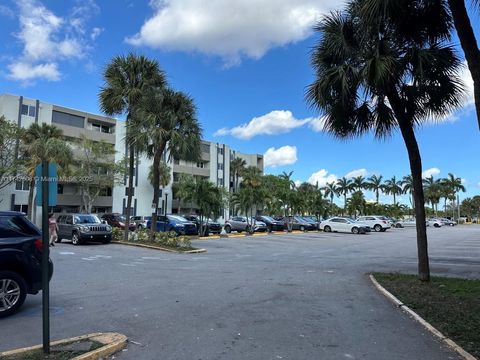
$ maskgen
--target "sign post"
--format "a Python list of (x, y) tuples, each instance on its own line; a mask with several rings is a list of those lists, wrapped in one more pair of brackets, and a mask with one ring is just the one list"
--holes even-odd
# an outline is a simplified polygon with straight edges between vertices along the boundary
[(49, 239), (49, 206), (56, 206), (57, 184), (57, 168), (55, 164), (49, 164), (48, 161), (43, 161), (41, 166), (37, 166), (36, 170), (37, 182), (37, 193), (36, 204), (42, 207), (42, 267), (42, 322), (43, 344), (43, 354), (50, 354), (50, 324), (49, 301)]

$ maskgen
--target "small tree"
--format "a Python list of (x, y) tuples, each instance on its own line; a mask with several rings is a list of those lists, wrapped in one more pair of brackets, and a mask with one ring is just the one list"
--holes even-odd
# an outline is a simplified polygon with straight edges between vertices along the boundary
[(15, 176), (21, 169), (22, 162), (17, 159), (17, 155), (19, 142), (19, 138), (21, 137), (22, 131), (17, 125), (10, 121), (6, 120), (4, 116), (0, 116), (0, 189), (1, 189), (11, 184), (14, 180)]
[[(193, 188), (195, 184), (195, 180), (192, 175), (188, 174), (180, 173), (178, 180), (174, 182), (172, 186), (173, 194), (173, 198), (178, 200), (178, 208), (177, 213), (180, 214), (181, 212), (182, 201), (187, 201), (191, 200), (193, 193)], [(191, 212), (191, 207), (190, 210)]]

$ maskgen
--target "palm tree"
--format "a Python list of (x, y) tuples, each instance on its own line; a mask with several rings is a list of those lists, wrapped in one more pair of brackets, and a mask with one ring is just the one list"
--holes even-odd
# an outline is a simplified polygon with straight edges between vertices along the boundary
[(157, 183), (162, 187), (166, 187), (170, 183), (172, 179), (171, 172), (171, 168), (165, 161), (161, 161), (160, 163), (157, 171), (154, 171), (154, 166), (153, 164), (149, 167), (148, 180), (153, 187), (156, 182), (154, 178), (155, 175), (159, 176), (158, 177)]
[(234, 186), (233, 191), (235, 193), (238, 189), (238, 183), (239, 179), (242, 175), (242, 174), (246, 167), (246, 161), (239, 157), (237, 157), (230, 161), (230, 171), (234, 178), (233, 181)]
[[(465, 4), (464, 0), (448, 0), (448, 4), (451, 12), (455, 28), (469, 68), (473, 80), (474, 88), (474, 98), (475, 102), (478, 126), (480, 127), (480, 50), (477, 41)], [(474, 6), (478, 8), (477, 11), (480, 11), (480, 1), (474, 0), (472, 2)]]
[(403, 189), (403, 193), (408, 193), (409, 195), (410, 204), (414, 210), (415, 206), (414, 200), (412, 196), (413, 192), (413, 179), (411, 175), (405, 175), (401, 181), (402, 189)]
[(346, 209), (347, 203), (347, 195), (354, 189), (352, 180), (345, 178), (347, 177), (343, 177), (339, 179), (338, 179), (336, 184), (338, 193), (343, 195), (344, 197), (344, 210)]
[[(127, 123), (126, 136), (125, 140), (128, 148), (128, 184), (127, 203), (125, 211), (126, 219), (126, 224), (125, 228), (129, 229), (134, 184), (133, 181), (136, 154), (138, 154), (143, 144), (135, 143), (132, 135), (136, 134), (142, 119), (137, 118), (132, 114), (140, 104), (143, 98), (147, 93), (151, 93), (153, 89), (163, 89), (166, 84), (165, 76), (160, 69), (157, 61), (148, 59), (144, 56), (139, 56), (132, 54), (125, 56), (118, 56), (114, 57), (104, 70), (103, 77), (105, 82), (99, 93), (100, 107), (103, 112), (110, 116), (118, 114), (125, 114)], [(124, 238), (128, 241), (128, 231), (125, 231)]]
[(360, 176), (354, 177), (352, 179), (353, 185), (352, 185), (354, 190), (362, 192), (363, 189), (367, 189), (367, 184), (368, 184), (364, 176), (358, 175)]
[(457, 202), (458, 202), (457, 193), (461, 191), (465, 193), (466, 189), (462, 182), (462, 179), (458, 177), (451, 173), (448, 173), (447, 178), (443, 180), (444, 183), (447, 188), (451, 191), (453, 195), (453, 199), (457, 198)]
[(391, 179), (387, 179), (384, 184), (384, 188), (386, 193), (392, 195), (393, 195), (393, 204), (395, 205), (397, 204), (396, 200), (396, 196), (404, 193), (404, 191), (402, 187), (402, 181), (399, 180), (398, 181), (394, 175)]
[[(355, 137), (373, 130), (376, 138), (383, 138), (399, 128), (407, 149), (414, 186), (415, 207), (417, 222), (417, 244), (419, 263), (419, 277), (423, 282), (430, 279), (427, 236), (426, 231), (421, 156), (413, 129), (426, 118), (443, 117), (460, 104), (462, 92), (458, 71), (461, 62), (455, 53), (455, 48), (445, 43), (450, 37), (451, 24), (447, 21), (448, 13), (446, 9), (433, 6), (428, 2), (413, 0), (406, 7), (402, 1), (352, 0), (344, 11), (332, 13), (321, 20), (314, 30), (321, 32), (321, 39), (312, 54), (312, 64), (316, 72), (316, 79), (307, 89), (307, 100), (324, 114), (325, 130), (341, 138)], [(409, 19), (407, 27), (404, 19)]]
[(368, 180), (367, 185), (366, 184), (367, 189), (374, 191), (376, 195), (376, 202), (378, 205), (379, 201), (379, 195), (380, 191), (382, 191), (384, 187), (382, 182), (383, 180), (383, 176), (372, 175)]
[[(158, 204), (160, 196), (160, 166), (164, 152), (177, 159), (182, 159), (196, 162), (200, 157), (201, 128), (196, 116), (196, 109), (192, 98), (182, 93), (170, 89), (166, 89), (161, 92), (153, 92), (146, 95), (139, 106), (133, 112), (136, 118), (143, 119), (141, 124), (133, 126), (140, 128), (132, 137), (135, 144), (144, 144), (146, 155), (153, 160), (152, 168), (153, 188), (152, 204)], [(152, 239), (156, 230), (157, 211), (153, 211), (150, 235)]]
[(292, 228), (289, 216), (294, 204), (296, 199), (295, 188), (296, 187), (295, 183), (292, 179), (293, 171), (289, 172), (290, 173), (282, 172), (278, 177), (280, 181), (279, 188), (279, 194), (283, 204), (284, 215), (287, 220), (286, 225), (287, 223), (287, 231), (291, 232)]
[(325, 188), (324, 186), (325, 197), (330, 197), (330, 204), (333, 204), (333, 198), (339, 194), (338, 189), (335, 182), (329, 182), (331, 183), (326, 183)]
[(172, 186), (173, 194), (173, 198), (178, 199), (178, 206), (177, 213), (180, 214), (181, 210), (182, 201), (186, 201), (191, 200), (191, 196), (193, 192), (193, 188), (195, 184), (195, 180), (193, 176), (189, 174), (180, 173), (178, 180), (174, 182)]
[(432, 209), (435, 213), (436, 216), (438, 211), (437, 206), (439, 202), (442, 195), (441, 191), (442, 189), (442, 182), (438, 179), (434, 179), (432, 175), (423, 180), (425, 196), (426, 201), (430, 202), (432, 206)]
[(27, 162), (26, 171), (30, 177), (30, 185), (28, 199), (28, 205), (27, 216), (33, 221), (33, 198), (35, 186), (35, 168), (45, 162), (50, 163), (56, 163), (60, 168), (65, 170), (68, 166), (72, 159), (72, 151), (63, 138), (63, 131), (55, 126), (44, 123), (40, 124), (34, 123), (23, 133), (23, 142), (22, 146), (24, 153), (24, 157), (28, 159)]

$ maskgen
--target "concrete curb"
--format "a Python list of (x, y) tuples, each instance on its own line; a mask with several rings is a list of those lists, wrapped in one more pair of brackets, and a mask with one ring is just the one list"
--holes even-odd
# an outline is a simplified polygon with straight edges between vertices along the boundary
[[(105, 345), (97, 349), (71, 359), (74, 360), (96, 360), (102, 357), (111, 355), (119, 351), (125, 347), (128, 339), (125, 335), (117, 333), (94, 333), (85, 335), (54, 341), (49, 344), (52, 346), (66, 344), (82, 340), (88, 339), (102, 343)], [(33, 346), (0, 353), (0, 358), (7, 356), (21, 355), (27, 352), (34, 350), (41, 349), (42, 345)]]
[(191, 250), (187, 251), (179, 251), (162, 247), (144, 244), (137, 244), (128, 242), (118, 241), (113, 241), (110, 243), (115, 244), (123, 245), (153, 249), (167, 252), (184, 254), (197, 253), (203, 253), (207, 252), (207, 250), (202, 248), (200, 249)]
[(444, 335), (438, 330), (429, 323), (397, 298), (382, 286), (378, 282), (372, 274), (369, 275), (372, 282), (379, 292), (380, 292), (384, 295), (398, 307), (407, 313), (422, 325), (429, 331), (441, 340), (466, 360), (478, 360), (475, 357), (466, 351), (459, 345), (449, 338)]

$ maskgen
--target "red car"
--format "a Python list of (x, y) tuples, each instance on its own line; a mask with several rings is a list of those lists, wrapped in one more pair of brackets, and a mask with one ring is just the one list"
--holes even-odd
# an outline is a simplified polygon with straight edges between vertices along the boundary
[[(117, 213), (113, 213), (109, 214), (104, 214), (101, 218), (101, 220), (105, 220), (108, 225), (122, 229), (125, 229), (126, 222), (126, 218), (124, 215)], [(134, 231), (136, 229), (136, 225), (132, 220), (129, 225), (129, 229), (130, 231)]]

